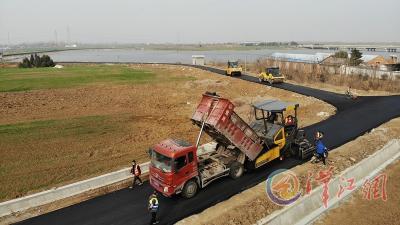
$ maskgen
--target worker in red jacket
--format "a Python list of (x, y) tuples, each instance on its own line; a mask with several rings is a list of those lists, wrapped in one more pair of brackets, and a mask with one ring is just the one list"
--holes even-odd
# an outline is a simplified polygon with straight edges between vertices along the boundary
[(142, 185), (143, 183), (141, 179), (140, 180), (141, 171), (140, 167), (136, 162), (134, 159), (132, 162), (132, 167), (130, 173), (133, 174), (133, 182), (131, 186), (128, 188), (132, 189), (134, 185), (138, 182), (139, 182), (139, 185)]

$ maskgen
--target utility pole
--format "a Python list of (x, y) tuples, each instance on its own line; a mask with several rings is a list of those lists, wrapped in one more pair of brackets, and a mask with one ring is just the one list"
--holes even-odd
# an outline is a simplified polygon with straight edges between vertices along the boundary
[(10, 32), (8, 32), (8, 47), (10, 47)]
[(69, 46), (70, 42), (70, 29), (68, 25), (67, 27), (67, 43)]
[(247, 70), (247, 55), (245, 55), (245, 67), (244, 72), (248, 71)]
[(179, 48), (180, 38), (180, 34), (181, 33), (177, 32), (177, 44), (176, 42), (177, 50), (177, 54), (179, 54)]
[(58, 37), (57, 30), (54, 30), (55, 42), (55, 46), (59, 45), (58, 44)]

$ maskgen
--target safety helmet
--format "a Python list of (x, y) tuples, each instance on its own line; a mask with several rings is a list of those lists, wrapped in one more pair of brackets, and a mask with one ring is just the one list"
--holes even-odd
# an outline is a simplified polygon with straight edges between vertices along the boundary
[(318, 130), (315, 134), (315, 139), (317, 140), (322, 139), (324, 135), (323, 132), (319, 131)]

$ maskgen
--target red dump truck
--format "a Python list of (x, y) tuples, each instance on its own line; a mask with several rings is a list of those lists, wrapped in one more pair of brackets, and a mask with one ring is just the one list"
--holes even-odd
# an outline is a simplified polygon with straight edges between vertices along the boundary
[[(150, 184), (159, 192), (166, 196), (182, 193), (183, 197), (190, 198), (195, 196), (198, 190), (205, 187), (213, 181), (226, 176), (236, 179), (242, 176), (246, 169), (255, 169), (277, 158), (282, 158), (290, 154), (300, 155), (303, 159), (311, 156), (314, 148), (304, 137), (304, 132), (297, 129), (297, 113), (298, 103), (288, 103), (275, 100), (269, 100), (253, 105), (255, 119), (252, 123), (248, 124), (236, 114), (234, 110), (235, 106), (232, 102), (213, 93), (206, 92), (203, 96), (197, 108), (192, 117), (192, 122), (201, 128), (196, 145), (192, 145), (185, 141), (170, 139), (165, 140), (150, 148), (149, 153), (151, 157), (150, 172)], [(214, 150), (199, 155), (198, 147), (203, 132), (207, 133), (217, 144)], [(285, 114), (292, 110), (295, 114), (290, 116), (292, 124), (285, 124)]]

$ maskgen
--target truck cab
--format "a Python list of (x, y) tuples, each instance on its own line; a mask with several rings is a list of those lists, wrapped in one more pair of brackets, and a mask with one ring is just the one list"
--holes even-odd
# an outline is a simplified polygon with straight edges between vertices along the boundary
[(241, 157), (244, 161), (244, 156), (237, 151), (230, 149), (226, 149), (221, 146), (215, 146), (199, 155), (197, 154), (199, 149), (181, 140), (167, 139), (156, 145), (149, 151), (151, 157), (150, 172), (150, 183), (153, 188), (165, 196), (169, 197), (175, 194), (180, 194), (186, 198), (190, 198), (196, 195), (198, 189), (203, 188), (212, 182), (222, 177), (230, 176), (234, 179), (239, 178), (244, 172), (244, 167), (236, 160)]
[(186, 181), (198, 176), (197, 148), (182, 140), (167, 139), (161, 142), (150, 149), (151, 164), (150, 165), (150, 184), (159, 192), (166, 196), (170, 196), (176, 193), (180, 193), (185, 185)]

